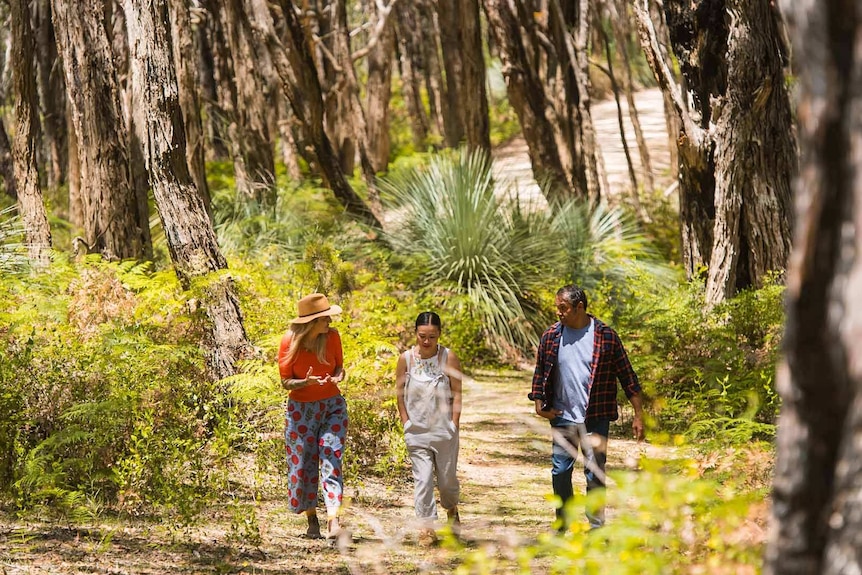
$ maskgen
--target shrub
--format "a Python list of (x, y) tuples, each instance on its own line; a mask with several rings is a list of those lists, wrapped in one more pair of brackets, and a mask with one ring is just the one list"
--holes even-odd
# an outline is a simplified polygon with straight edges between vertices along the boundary
[(230, 436), (231, 407), (216, 384), (208, 382), (204, 374), (200, 337), (173, 272), (151, 272), (148, 265), (101, 263), (98, 257), (90, 257), (77, 267), (56, 261), (49, 273), (16, 278), (5, 276), (1, 283), (10, 304), (0, 315), (0, 337), (3, 341), (2, 377), (5, 391), (0, 411), (15, 414), (0, 425), (0, 441), (4, 453), (1, 488), (23, 509), (51, 508), (72, 514), (115, 504), (126, 511), (160, 508), (180, 521), (189, 521), (222, 481), (220, 459), (226, 454), (223, 439)]
[(658, 292), (647, 282), (628, 284), (634, 295), (617, 319), (632, 360), (648, 395), (653, 400), (651, 408), (658, 427), (670, 432), (685, 432), (692, 438), (720, 438), (724, 441), (739, 444), (755, 439), (769, 439), (774, 436), (779, 400), (774, 384), (776, 363), (783, 323), (782, 287), (772, 281), (761, 289), (745, 291), (711, 310), (705, 310), (702, 284), (694, 282)]

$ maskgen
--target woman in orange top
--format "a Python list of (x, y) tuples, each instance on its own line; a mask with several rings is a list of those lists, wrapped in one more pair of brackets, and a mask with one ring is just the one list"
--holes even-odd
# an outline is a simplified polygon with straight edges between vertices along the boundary
[(288, 332), (283, 337), (278, 354), (279, 369), (283, 387), (290, 391), (286, 416), (285, 439), (288, 468), (288, 504), (293, 512), (306, 514), (308, 523), (306, 536), (316, 538), (321, 536), (320, 525), (316, 512), (319, 482), (322, 486), (328, 521), (328, 537), (337, 537), (340, 530), (338, 514), (343, 498), (342, 459), (348, 421), (346, 403), (337, 385), (345, 378), (340, 336), (334, 328), (330, 328), (331, 316), (342, 312), (338, 305), (330, 305), (325, 295), (317, 293), (302, 298), (298, 304), (298, 317), (291, 321)]

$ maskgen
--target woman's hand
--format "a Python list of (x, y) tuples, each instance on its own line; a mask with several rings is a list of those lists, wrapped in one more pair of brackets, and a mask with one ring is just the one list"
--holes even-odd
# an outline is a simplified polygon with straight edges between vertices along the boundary
[(322, 385), (328, 381), (331, 376), (327, 375), (322, 378), (321, 377), (312, 375), (312, 369), (310, 366), (306, 376), (305, 382), (305, 386), (317, 384), (318, 385)]
[(322, 385), (331, 379), (329, 375), (322, 378), (317, 376), (312, 375), (312, 369), (310, 366), (305, 378), (305, 379), (282, 379), (282, 385), (285, 389), (290, 391), (303, 388), (312, 385)]

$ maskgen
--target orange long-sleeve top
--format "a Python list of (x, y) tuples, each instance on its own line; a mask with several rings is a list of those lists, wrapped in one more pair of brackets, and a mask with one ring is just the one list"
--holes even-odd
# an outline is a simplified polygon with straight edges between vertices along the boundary
[[(308, 374), (309, 367), (313, 370), (311, 375), (323, 378), (328, 375), (334, 375), (337, 367), (343, 367), (343, 354), (340, 336), (336, 330), (331, 328), (327, 334), (325, 353), (326, 363), (321, 363), (316, 354), (306, 349), (300, 349), (293, 361), (289, 362), (287, 356), (293, 335), (288, 331), (282, 339), (278, 353), (278, 361), (280, 374), (282, 379), (305, 379)], [(336, 383), (328, 382), (321, 385), (311, 385), (298, 389), (292, 390), (289, 395), (290, 399), (301, 402), (321, 401), (341, 393)]]

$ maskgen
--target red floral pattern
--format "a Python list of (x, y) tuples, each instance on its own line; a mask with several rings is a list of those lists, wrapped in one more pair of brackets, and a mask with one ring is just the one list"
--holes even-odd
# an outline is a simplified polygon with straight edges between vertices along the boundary
[(328, 508), (338, 508), (343, 500), (342, 457), (348, 422), (346, 403), (342, 395), (319, 401), (303, 402), (289, 400), (285, 423), (285, 450), (288, 466), (288, 502), (291, 510), (298, 513), (317, 506), (318, 486), (322, 483), (324, 502)]

